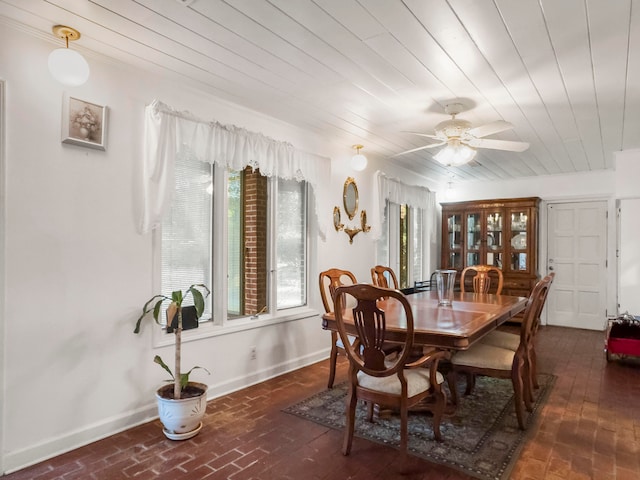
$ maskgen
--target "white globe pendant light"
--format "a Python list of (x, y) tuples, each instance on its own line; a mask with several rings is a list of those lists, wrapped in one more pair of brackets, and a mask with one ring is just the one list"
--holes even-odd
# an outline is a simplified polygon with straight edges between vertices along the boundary
[(58, 37), (63, 38), (66, 42), (65, 48), (59, 48), (51, 52), (48, 59), (48, 64), (49, 70), (53, 77), (59, 82), (68, 86), (78, 86), (83, 84), (89, 79), (90, 69), (88, 63), (81, 54), (76, 51), (69, 49), (69, 40), (73, 41), (80, 38), (80, 33), (76, 30), (70, 27), (57, 25), (52, 28), (53, 33)]
[(351, 162), (351, 168), (356, 171), (361, 171), (365, 169), (367, 165), (367, 159), (364, 155), (360, 153), (360, 149), (365, 148), (361, 145), (353, 145), (352, 148), (356, 149), (357, 153), (352, 157)]

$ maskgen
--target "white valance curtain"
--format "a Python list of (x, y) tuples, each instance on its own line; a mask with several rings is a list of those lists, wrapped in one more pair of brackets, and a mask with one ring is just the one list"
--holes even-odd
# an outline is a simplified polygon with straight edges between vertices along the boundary
[(377, 240), (381, 234), (381, 230), (384, 219), (385, 205), (387, 200), (398, 205), (406, 204), (412, 207), (419, 208), (424, 211), (429, 222), (427, 230), (432, 238), (429, 239), (434, 241), (437, 230), (436, 194), (425, 187), (406, 184), (397, 179), (387, 177), (384, 173), (378, 170), (374, 175), (374, 210), (372, 213), (372, 228), (373, 240)]
[(315, 197), (316, 215), (320, 234), (324, 239), (326, 227), (317, 210), (327, 203), (320, 198), (325, 190), (319, 186), (330, 178), (330, 159), (298, 150), (288, 143), (280, 141), (231, 125), (223, 125), (217, 122), (198, 119), (188, 112), (180, 112), (155, 99), (145, 110), (145, 120), (140, 219), (138, 227), (140, 233), (145, 233), (159, 226), (165, 212), (171, 203), (174, 186), (174, 167), (177, 154), (184, 154), (203, 162), (207, 162), (238, 171), (248, 166), (259, 169), (262, 175), (309, 182)]

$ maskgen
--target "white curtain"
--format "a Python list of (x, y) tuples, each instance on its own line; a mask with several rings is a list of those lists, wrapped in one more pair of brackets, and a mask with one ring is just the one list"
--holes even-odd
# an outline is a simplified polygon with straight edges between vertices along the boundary
[(212, 163), (235, 170), (241, 170), (247, 166), (259, 169), (262, 175), (309, 182), (315, 197), (316, 216), (321, 237), (326, 238), (326, 223), (318, 213), (326, 203), (322, 197), (326, 191), (320, 184), (330, 178), (330, 159), (298, 150), (288, 143), (280, 141), (231, 125), (223, 125), (217, 122), (198, 119), (188, 112), (179, 112), (155, 99), (145, 110), (145, 133), (143, 158), (140, 218), (138, 228), (140, 233), (146, 233), (161, 225), (163, 214), (171, 203), (174, 183), (173, 167), (177, 153), (193, 155), (199, 161)]
[(428, 223), (424, 223), (430, 239), (430, 240), (436, 240), (437, 226), (436, 194), (425, 187), (406, 184), (397, 179), (387, 177), (384, 173), (378, 170), (374, 175), (374, 206), (372, 214), (371, 225), (372, 240), (376, 240), (380, 238), (382, 225), (384, 221), (385, 204), (387, 200), (398, 205), (406, 204), (412, 207), (423, 209)]

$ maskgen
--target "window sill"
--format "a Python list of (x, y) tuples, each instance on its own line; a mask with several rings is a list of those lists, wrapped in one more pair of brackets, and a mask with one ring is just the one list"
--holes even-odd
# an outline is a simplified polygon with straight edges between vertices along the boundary
[[(206, 338), (226, 335), (249, 330), (263, 328), (282, 323), (315, 317), (319, 315), (318, 311), (308, 307), (298, 307), (300, 308), (289, 309), (279, 312), (275, 315), (262, 314), (257, 318), (247, 317), (231, 320), (227, 320), (224, 325), (216, 325), (211, 321), (203, 322), (198, 328), (182, 332), (182, 342), (194, 341)], [(155, 328), (153, 347), (156, 348), (174, 345), (174, 337), (166, 333), (164, 329)]]

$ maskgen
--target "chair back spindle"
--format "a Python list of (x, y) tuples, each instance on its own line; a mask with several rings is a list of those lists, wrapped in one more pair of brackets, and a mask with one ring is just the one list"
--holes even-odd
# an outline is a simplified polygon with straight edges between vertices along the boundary
[[(460, 286), (461, 292), (465, 293), (466, 285), (465, 279), (467, 275), (475, 274), (472, 279), (472, 288), (474, 293), (481, 293), (485, 294), (491, 292), (500, 295), (502, 292), (504, 279), (502, 271), (497, 267), (489, 265), (477, 265), (467, 267), (462, 271), (460, 279)], [(493, 291), (492, 289), (492, 277), (497, 278), (497, 285)]]

